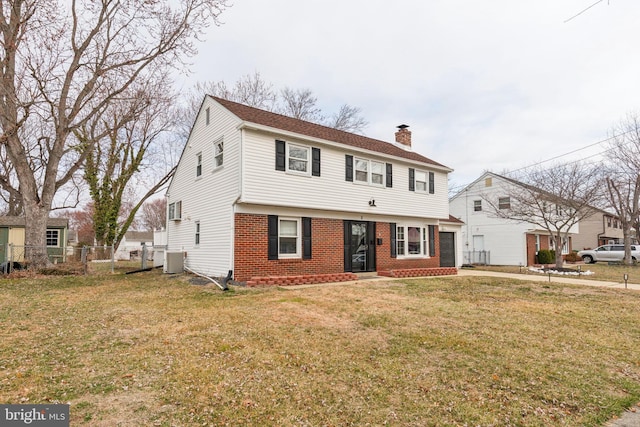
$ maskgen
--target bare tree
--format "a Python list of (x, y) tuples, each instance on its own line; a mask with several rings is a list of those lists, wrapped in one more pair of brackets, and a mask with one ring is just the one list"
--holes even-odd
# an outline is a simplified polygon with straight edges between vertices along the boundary
[[(173, 116), (171, 109), (173, 97), (170, 90), (170, 82), (165, 73), (159, 71), (156, 75), (148, 77), (145, 81), (134, 84), (125, 92), (134, 91), (126, 99), (111, 103), (111, 108), (103, 115), (89, 122), (89, 126), (76, 132), (77, 139), (96, 142), (88, 149), (83, 173), (92, 198), (94, 211), (94, 228), (97, 244), (118, 247), (127, 230), (135, 224), (137, 212), (144, 202), (166, 184), (174, 172), (172, 168), (153, 183), (144, 195), (137, 195), (132, 186), (135, 177), (143, 173), (150, 153), (158, 141), (173, 128)], [(123, 122), (121, 117), (129, 117), (129, 121)]]
[(147, 201), (142, 207), (142, 216), (141, 221), (145, 230), (159, 230), (166, 227), (167, 199), (163, 197)]
[(606, 153), (607, 164), (606, 173), (606, 199), (609, 207), (614, 210), (621, 224), (623, 231), (625, 251), (625, 264), (632, 264), (631, 249), (631, 238), (634, 227), (636, 231), (636, 239), (640, 239), (640, 179), (640, 118), (635, 114), (629, 114), (622, 121), (611, 130), (610, 146)]
[[(51, 2), (47, 0), (8, 0), (2, 2), (0, 13), (0, 141), (6, 148), (8, 158), (15, 169), (20, 193), (27, 225), (25, 244), (44, 249), (46, 221), (56, 194), (81, 168), (95, 141), (69, 138), (74, 132), (87, 126), (90, 121), (106, 112), (111, 103), (123, 96), (133, 83), (145, 78), (145, 72), (150, 66), (170, 68), (181, 65), (184, 57), (195, 53), (194, 41), (212, 23), (217, 23), (218, 16), (226, 6), (226, 0), (164, 0), (140, 2), (123, 2), (116, 0), (103, 0), (99, 2)], [(29, 257), (37, 266), (47, 263), (46, 251), (40, 249)]]
[(317, 104), (317, 99), (309, 89), (294, 90), (289, 88), (277, 91), (271, 84), (262, 79), (260, 73), (243, 75), (233, 86), (229, 86), (223, 81), (218, 82), (212, 81), (204, 83), (199, 82), (190, 90), (186, 92), (184, 107), (179, 110), (181, 137), (186, 141), (198, 110), (202, 102), (203, 94), (215, 96), (253, 107), (320, 124), (348, 132), (362, 133), (368, 123), (361, 115), (361, 109), (344, 104), (339, 111), (326, 118)]
[(337, 113), (333, 114), (326, 122), (326, 126), (332, 127), (336, 129), (354, 133), (361, 133), (364, 128), (368, 125), (368, 122), (362, 117), (360, 108), (351, 106), (344, 104)]
[[(582, 219), (593, 215), (600, 201), (600, 176), (597, 169), (589, 165), (577, 162), (573, 163), (558, 164), (546, 169), (539, 166), (528, 168), (517, 179), (505, 178), (511, 183), (504, 190), (502, 207), (499, 198), (484, 197), (495, 217), (533, 224), (548, 232), (556, 249), (555, 267), (561, 268), (563, 264), (562, 251), (563, 244), (568, 241), (570, 234)], [(509, 202), (509, 209), (504, 208), (505, 197)]]
[(302, 89), (294, 90), (290, 88), (286, 88), (281, 91), (281, 102), (277, 110), (278, 113), (298, 119), (318, 123), (322, 123), (325, 119), (321, 111), (317, 106), (317, 99), (309, 89)]

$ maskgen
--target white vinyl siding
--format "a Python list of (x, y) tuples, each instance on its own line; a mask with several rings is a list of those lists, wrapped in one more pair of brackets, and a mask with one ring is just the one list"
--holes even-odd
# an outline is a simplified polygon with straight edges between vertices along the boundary
[[(385, 157), (360, 157), (347, 148), (341, 149), (331, 146), (324, 146), (315, 142), (307, 144), (311, 147), (317, 147), (322, 150), (321, 165), (322, 174), (319, 178), (291, 173), (283, 174), (275, 168), (274, 140), (278, 138), (270, 134), (245, 129), (245, 153), (242, 196), (244, 202), (268, 206), (284, 206), (295, 208), (348, 212), (361, 212), (369, 207), (369, 201), (373, 199), (376, 205), (376, 214), (393, 216), (397, 215), (413, 217), (448, 218), (447, 174), (443, 172), (434, 172), (436, 192), (428, 197), (416, 198), (416, 193), (407, 191), (406, 183), (409, 179), (409, 165), (397, 159)], [(386, 163), (393, 163), (393, 187), (389, 188), (382, 185), (364, 185), (364, 181), (356, 181), (357, 159), (370, 160), (367, 169), (370, 181), (372, 173), (371, 162), (375, 162), (386, 167)], [(345, 154), (353, 156), (353, 183), (345, 180)], [(305, 145), (299, 141), (287, 136), (287, 144)]]
[[(187, 253), (185, 261), (186, 266), (200, 273), (218, 277), (227, 275), (229, 269), (233, 269), (233, 228), (234, 224), (233, 205), (239, 194), (240, 150), (241, 131), (237, 129), (239, 122), (237, 118), (221, 107), (210, 98), (206, 97), (201, 112), (195, 123), (167, 193), (168, 205), (178, 202), (182, 205), (182, 221), (167, 221), (167, 251), (183, 251)], [(201, 178), (194, 181), (194, 171), (196, 167), (196, 155), (201, 151), (203, 160), (203, 172)], [(196, 218), (200, 221), (199, 244), (195, 244), (196, 234)], [(210, 125), (206, 125), (206, 111), (209, 110)], [(224, 157), (216, 156), (223, 147)], [(223, 143), (221, 147), (217, 148), (217, 143)], [(223, 160), (224, 167), (220, 164)]]

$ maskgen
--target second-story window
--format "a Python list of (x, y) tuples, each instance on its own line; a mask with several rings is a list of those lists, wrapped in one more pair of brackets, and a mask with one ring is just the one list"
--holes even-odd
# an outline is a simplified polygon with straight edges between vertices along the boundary
[(417, 192), (433, 194), (435, 193), (435, 176), (434, 172), (428, 172), (417, 170), (413, 168), (409, 168), (409, 191), (413, 191)]
[(474, 200), (474, 211), (477, 212), (482, 211), (482, 200)]
[[(382, 162), (359, 158), (355, 158), (355, 180), (356, 182), (379, 186), (384, 186), (385, 182), (386, 164)], [(390, 169), (388, 175), (390, 175)]]
[(310, 151), (308, 147), (292, 144), (287, 144), (287, 170), (292, 171), (298, 173), (309, 174), (309, 151)]
[(202, 175), (202, 153), (198, 153), (196, 156), (196, 177), (198, 177)]
[(223, 138), (219, 138), (214, 144), (215, 168), (216, 167), (217, 168), (223, 165), (224, 142)]
[(355, 180), (358, 182), (368, 183), (369, 181), (368, 164), (370, 163), (366, 160), (357, 158), (355, 160)]
[(506, 209), (510, 209), (510, 197), (500, 197), (498, 201), (500, 210)]
[(375, 185), (380, 185), (380, 186), (384, 185), (385, 164), (380, 162), (371, 161), (371, 183)]

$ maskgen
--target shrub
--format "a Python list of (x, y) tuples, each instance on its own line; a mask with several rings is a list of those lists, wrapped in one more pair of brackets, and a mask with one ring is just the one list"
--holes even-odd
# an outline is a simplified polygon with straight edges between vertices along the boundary
[(538, 251), (538, 256), (537, 254), (539, 264), (550, 264), (555, 262), (555, 251), (553, 251), (546, 249), (542, 249)]
[(574, 251), (574, 252), (569, 253), (566, 255), (565, 256), (565, 261), (570, 262), (577, 262), (581, 260), (581, 258), (576, 254), (578, 253)]

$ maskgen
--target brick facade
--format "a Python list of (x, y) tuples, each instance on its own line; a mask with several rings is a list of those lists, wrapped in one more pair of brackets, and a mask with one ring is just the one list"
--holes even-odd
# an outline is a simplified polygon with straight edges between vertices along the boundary
[[(319, 283), (330, 281), (354, 280), (357, 276), (352, 273), (344, 271), (344, 221), (339, 219), (312, 218), (312, 259), (290, 259), (268, 260), (268, 216), (253, 214), (235, 214), (235, 263), (234, 280), (252, 285), (265, 285)], [(390, 223), (377, 222), (376, 227), (376, 239), (382, 239), (382, 243), (376, 247), (376, 261), (377, 271), (393, 277), (421, 276), (455, 274), (456, 268), (439, 269), (439, 237), (437, 227), (435, 233), (436, 257), (406, 260), (391, 257)], [(404, 274), (401, 270), (407, 270)]]

